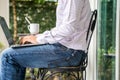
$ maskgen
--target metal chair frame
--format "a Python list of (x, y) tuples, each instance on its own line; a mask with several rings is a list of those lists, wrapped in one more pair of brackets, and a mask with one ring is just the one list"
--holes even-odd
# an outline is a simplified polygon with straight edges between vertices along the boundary
[[(36, 78), (39, 78), (41, 80), (49, 80), (47, 79), (58, 73), (61, 73), (61, 75), (64, 73), (66, 73), (71, 76), (75, 78), (75, 80), (86, 80), (86, 68), (88, 64), (88, 51), (91, 39), (95, 26), (97, 18), (97, 10), (94, 10), (91, 15), (90, 23), (89, 24), (89, 28), (88, 28), (86, 40), (88, 45), (87, 46), (87, 51), (85, 52), (87, 55), (87, 56), (84, 61), (80, 65), (76, 67), (77, 66), (73, 67), (69, 66), (71, 67), (64, 67), (50, 68), (39, 68), (38, 71), (38, 77)], [(32, 73), (32, 80), (36, 80), (34, 74), (34, 69), (31, 69)], [(49, 75), (48, 72), (51, 72)], [(84, 77), (83, 74), (83, 73), (85, 73)]]

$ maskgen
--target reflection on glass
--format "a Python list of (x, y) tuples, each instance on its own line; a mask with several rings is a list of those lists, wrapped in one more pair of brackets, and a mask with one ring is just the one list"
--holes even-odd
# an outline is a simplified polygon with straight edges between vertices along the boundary
[(98, 34), (97, 43), (98, 41), (97, 46), (97, 80), (115, 80), (115, 37), (116, 33), (115, 35), (116, 30), (115, 32), (116, 28), (116, 1), (118, 0), (99, 0), (99, 6), (98, 10), (99, 14), (98, 19)]

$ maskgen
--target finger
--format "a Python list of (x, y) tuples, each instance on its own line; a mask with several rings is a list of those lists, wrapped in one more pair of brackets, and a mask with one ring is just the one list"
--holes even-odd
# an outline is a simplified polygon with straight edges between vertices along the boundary
[(23, 39), (22, 37), (19, 41), (19, 44), (23, 44)]
[(22, 39), (21, 37), (20, 44), (22, 45), (26, 43), (27, 40), (28, 42), (28, 38), (24, 37)]

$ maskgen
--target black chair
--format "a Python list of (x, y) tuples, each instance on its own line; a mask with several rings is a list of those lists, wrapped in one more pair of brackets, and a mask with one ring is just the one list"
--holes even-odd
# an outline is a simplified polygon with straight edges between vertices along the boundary
[[(68, 67), (63, 67), (49, 68), (39, 68), (38, 73), (38, 78), (41, 80), (49, 80), (47, 79), (58, 73), (62, 73), (60, 74), (66, 73), (67, 76), (71, 76), (75, 79), (73, 80), (86, 80), (86, 68), (88, 64), (88, 55), (87, 56), (83, 62), (78, 66), (72, 67), (74, 66), (70, 67), (72, 66)], [(88, 54), (88, 52), (89, 46), (93, 32), (95, 27), (97, 16), (97, 10), (94, 10), (92, 13), (89, 26), (87, 33), (87, 35), (86, 40), (88, 45), (87, 46), (87, 51), (84, 52), (87, 54)], [(33, 77), (32, 78), (32, 80), (36, 80), (35, 79), (34, 73), (34, 69), (30, 70), (33, 72), (31, 72)], [(47, 72), (52, 72), (50, 74)], [(83, 77), (83, 72), (85, 74)]]

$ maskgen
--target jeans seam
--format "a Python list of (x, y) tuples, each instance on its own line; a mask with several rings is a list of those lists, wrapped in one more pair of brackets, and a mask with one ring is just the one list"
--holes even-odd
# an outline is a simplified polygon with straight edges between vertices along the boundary
[[(33, 54), (35, 55), (34, 53), (36, 53), (36, 54), (41, 54), (40, 52), (29, 52), (29, 53), (22, 53), (22, 54), (11, 54), (11, 56), (19, 56), (19, 55), (30, 55), (30, 54), (32, 55)], [(46, 52), (42, 52), (42, 54), (46, 53)], [(31, 54), (31, 53), (33, 53)]]

